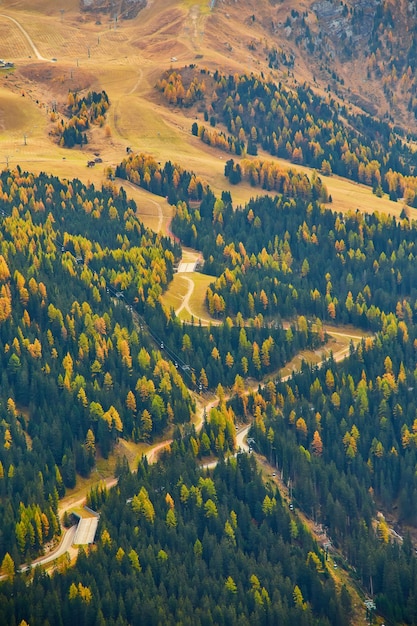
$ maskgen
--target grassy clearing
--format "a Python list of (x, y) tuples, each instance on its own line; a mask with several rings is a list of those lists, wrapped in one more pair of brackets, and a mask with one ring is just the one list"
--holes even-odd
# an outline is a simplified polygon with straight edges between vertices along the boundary
[[(186, 322), (197, 321), (201, 319), (203, 326), (210, 320), (214, 325), (218, 322), (214, 319), (212, 319), (204, 304), (206, 291), (209, 285), (214, 279), (214, 277), (198, 273), (188, 273), (186, 274), (175, 274), (173, 280), (168, 289), (162, 297), (162, 304), (169, 310), (173, 309), (178, 312), (179, 319)], [(188, 303), (179, 311), (179, 310), (188, 296)]]
[(34, 106), (30, 100), (24, 97), (19, 94), (10, 92), (7, 88), (8, 74), (4, 72), (0, 74), (1, 87), (0, 85), (0, 142), (7, 141), (14, 147), (15, 151), (23, 146), (23, 133), (29, 133), (36, 138), (40, 133), (39, 129), (43, 124), (43, 116), (39, 108)]
[[(205, 305), (205, 297), (208, 286), (215, 280), (215, 277), (208, 275), (196, 273), (189, 277), (193, 280), (194, 288), (189, 303), (189, 308), (192, 312), (195, 318), (201, 318), (206, 319), (211, 317)], [(216, 324), (216, 319), (212, 321)]]
[(324, 178), (323, 181), (332, 197), (333, 203), (326, 205), (330, 210), (345, 212), (350, 210), (354, 211), (358, 209), (361, 212), (370, 213), (374, 212), (387, 213), (399, 218), (404, 206), (402, 202), (392, 202), (385, 193), (383, 197), (379, 198), (373, 194), (371, 188), (361, 184), (348, 181), (335, 176)]
[(161, 299), (164, 307), (169, 310), (174, 310), (178, 309), (186, 295), (188, 291), (189, 287), (188, 283), (182, 274), (175, 274), (173, 280), (170, 285), (167, 291), (163, 295)]
[(125, 456), (128, 462), (131, 469), (132, 470), (136, 468), (138, 463), (142, 457), (149, 449), (149, 444), (143, 443), (134, 443), (133, 441), (129, 441), (122, 439), (124, 440), (119, 440), (118, 447), (115, 453), (116, 458), (121, 456)]
[(126, 458), (132, 471), (136, 469), (138, 463), (144, 454), (148, 452), (151, 448), (151, 444), (141, 443), (137, 443), (120, 439), (117, 444), (112, 454), (106, 459), (100, 456), (97, 457), (96, 466), (88, 478), (83, 478), (77, 475), (77, 483), (76, 487), (72, 489), (68, 489), (64, 498), (60, 500), (59, 507), (61, 512), (69, 509), (74, 510), (80, 514), (84, 511), (83, 506), (83, 501), (90, 489), (104, 481), (108, 481), (114, 477), (117, 463), (117, 459)]
[(127, 195), (134, 200), (137, 206), (137, 214), (145, 226), (157, 232), (161, 231), (164, 235), (168, 233), (168, 227), (172, 217), (173, 208), (168, 203), (165, 198), (151, 194), (151, 193), (125, 180), (118, 179), (117, 183), (126, 190)]
[[(362, 212), (372, 212), (376, 211), (388, 213), (392, 215), (399, 216), (403, 208), (402, 202), (392, 202), (386, 194), (381, 199), (374, 195), (371, 187), (332, 175), (329, 177), (322, 176), (322, 180), (332, 198), (332, 202), (326, 206), (331, 210), (345, 212), (358, 209)], [(305, 166), (294, 164), (280, 158), (273, 157), (259, 149), (259, 158), (266, 161), (271, 161), (285, 168), (290, 168), (307, 175), (311, 177), (313, 170)], [(253, 192), (257, 192), (257, 188), (252, 188)], [(263, 193), (260, 189), (260, 195)]]

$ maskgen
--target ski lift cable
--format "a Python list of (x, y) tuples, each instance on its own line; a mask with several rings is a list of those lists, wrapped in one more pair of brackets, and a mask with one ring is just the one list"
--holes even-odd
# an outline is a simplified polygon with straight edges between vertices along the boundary
[[(141, 324), (146, 328), (147, 332), (152, 338), (155, 342), (164, 352), (174, 364), (177, 368), (181, 368), (185, 375), (193, 384), (193, 380), (191, 375), (192, 369), (183, 359), (180, 355), (179, 355), (167, 345), (163, 338), (160, 337), (155, 331), (151, 329), (147, 323), (141, 315), (137, 313)], [(116, 292), (114, 288), (110, 285), (110, 290), (115, 294), (120, 292)], [(135, 303), (129, 304), (127, 303), (129, 307), (135, 308)]]

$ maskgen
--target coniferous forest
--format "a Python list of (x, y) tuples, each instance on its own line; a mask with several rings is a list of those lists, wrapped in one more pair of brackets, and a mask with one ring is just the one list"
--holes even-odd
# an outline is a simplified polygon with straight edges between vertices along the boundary
[(101, 507), (100, 535), (95, 550), (89, 555), (81, 553), (74, 568), (50, 578), (38, 572), (28, 588), (23, 576), (14, 581), (15, 597), (5, 600), (12, 583), (4, 584), (0, 613), (1, 624), (23, 619), (30, 623), (70, 624), (76, 622), (82, 624), (227, 624), (348, 624), (351, 607), (346, 589), (336, 590), (332, 579), (324, 570), (324, 557), (303, 527), (295, 522), (283, 507), (278, 492), (265, 487), (253, 459), (243, 454), (227, 463), (221, 462), (211, 475), (204, 475), (197, 467), (187, 437), (176, 440), (172, 451), (155, 466), (139, 465), (137, 474), (121, 473), (117, 492), (112, 490)]
[[(347, 584), (337, 584), (329, 566), (329, 551), (312, 536), (300, 515), (327, 529), (331, 559), (338, 559), (363, 599), (371, 597), (387, 624), (417, 624), (416, 512), (417, 490), (417, 290), (417, 225), (412, 208), (416, 203), (415, 151), (386, 124), (348, 111), (304, 86), (292, 91), (254, 74), (232, 76), (191, 67), (165, 73), (156, 86), (168, 103), (186, 109), (199, 103), (206, 126), (194, 122), (190, 134), (228, 153), (223, 174), (233, 186), (249, 181), (255, 194), (246, 205), (237, 207), (229, 190), (216, 194), (202, 177), (173, 161), (161, 162), (143, 152), (128, 153), (113, 174), (168, 200), (172, 207), (171, 237), (154, 233), (139, 220), (137, 207), (111, 175), (101, 189), (78, 181), (6, 167), (0, 174), (0, 625), (63, 625), (255, 624), (346, 625), (354, 623), (354, 608)], [(95, 470), (97, 457), (109, 459), (120, 439), (133, 443), (171, 440), (158, 462), (150, 465), (145, 456), (131, 468), (125, 459), (118, 459), (116, 488), (91, 488), (86, 501), (101, 514), (95, 544), (80, 551), (75, 563), (60, 563), (55, 572), (24, 568), (60, 537), (59, 499)], [(202, 252), (202, 272), (215, 277), (205, 293), (205, 308), (213, 324), (183, 323), (162, 302), (182, 255), (182, 245)], [(371, 186), (375, 194), (405, 199), (408, 206), (398, 219), (383, 213), (333, 212), (325, 178), (334, 173)], [(318, 366), (305, 362), (288, 377), (280, 377), (280, 370), (304, 349), (320, 353), (328, 339), (327, 324), (356, 326), (365, 335), (341, 362), (331, 356)], [(93, 121), (102, 118), (110, 105), (106, 93), (92, 93), (84, 100), (70, 93), (68, 109), (77, 120), (89, 105)], [(308, 174), (257, 157), (258, 150), (315, 168)], [(256, 459), (264, 458), (291, 492), (290, 508), (276, 481), (263, 475)], [(196, 393), (217, 399), (207, 404), (201, 429), (191, 422), (197, 411)], [(237, 444), (236, 424), (250, 425), (251, 448), (247, 454)], [(389, 525), (383, 512), (394, 513), (402, 537)]]

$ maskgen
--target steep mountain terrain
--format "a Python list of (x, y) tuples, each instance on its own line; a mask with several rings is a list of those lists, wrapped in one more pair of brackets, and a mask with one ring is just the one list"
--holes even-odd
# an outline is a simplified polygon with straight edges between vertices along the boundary
[[(53, 0), (3, 1), (0, 16), (0, 161), (0, 325), (0, 624), (105, 624), (111, 626), (163, 624), (360, 624), (377, 609), (382, 622), (416, 624), (417, 433), (416, 370), (417, 324), (416, 167), (415, 2), (314, 0), (69, 0), (63, 9)], [(101, 515), (94, 549), (81, 550), (76, 564), (50, 577), (25, 566), (59, 540), (62, 526), (72, 522), (61, 499), (78, 488)], [(181, 244), (205, 275), (198, 295), (198, 324), (188, 303), (195, 286)], [(337, 356), (329, 346), (329, 332), (345, 339)], [(150, 444), (164, 452), (156, 465), (148, 465)], [(118, 487), (109, 492), (98, 476), (117, 476)], [(130, 450), (129, 463), (119, 450)]]
[(121, 0), (121, 2), (116, 3), (112, 0), (80, 0), (80, 9), (84, 11), (101, 12), (111, 14), (114, 18), (133, 19), (146, 5), (146, 0)]
[(267, 1), (238, 3), (232, 0), (217, 4), (216, 11), (234, 24), (226, 31), (233, 33), (236, 23), (245, 24), (248, 63), (256, 59), (256, 64), (262, 65), (264, 57), (268, 57), (269, 66), (276, 69), (281, 73), (287, 71), (298, 79), (336, 93), (345, 101), (361, 106), (368, 112), (386, 117), (414, 134), (416, 128), (415, 111), (416, 86), (414, 77), (416, 60), (416, 18), (417, 4), (413, 2), (382, 0), (361, 0), (342, 2), (330, 0), (314, 0), (310, 2), (285, 2)]

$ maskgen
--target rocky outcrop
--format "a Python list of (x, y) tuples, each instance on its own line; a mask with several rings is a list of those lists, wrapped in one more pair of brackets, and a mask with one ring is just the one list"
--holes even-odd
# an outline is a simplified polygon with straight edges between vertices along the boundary
[(357, 0), (353, 3), (353, 9), (349, 10), (347, 6), (342, 2), (333, 2), (329, 0), (319, 0), (310, 6), (316, 15), (318, 23), (322, 32), (337, 46), (342, 42), (347, 39), (351, 42), (360, 41), (367, 41), (371, 35), (374, 24), (375, 14), (381, 0)]
[(116, 16), (121, 19), (133, 19), (147, 4), (147, 0), (80, 0), (80, 10), (86, 12), (107, 13), (113, 16)]
[(124, 19), (132, 19), (147, 5), (147, 0), (123, 0), (121, 4), (121, 14)]

